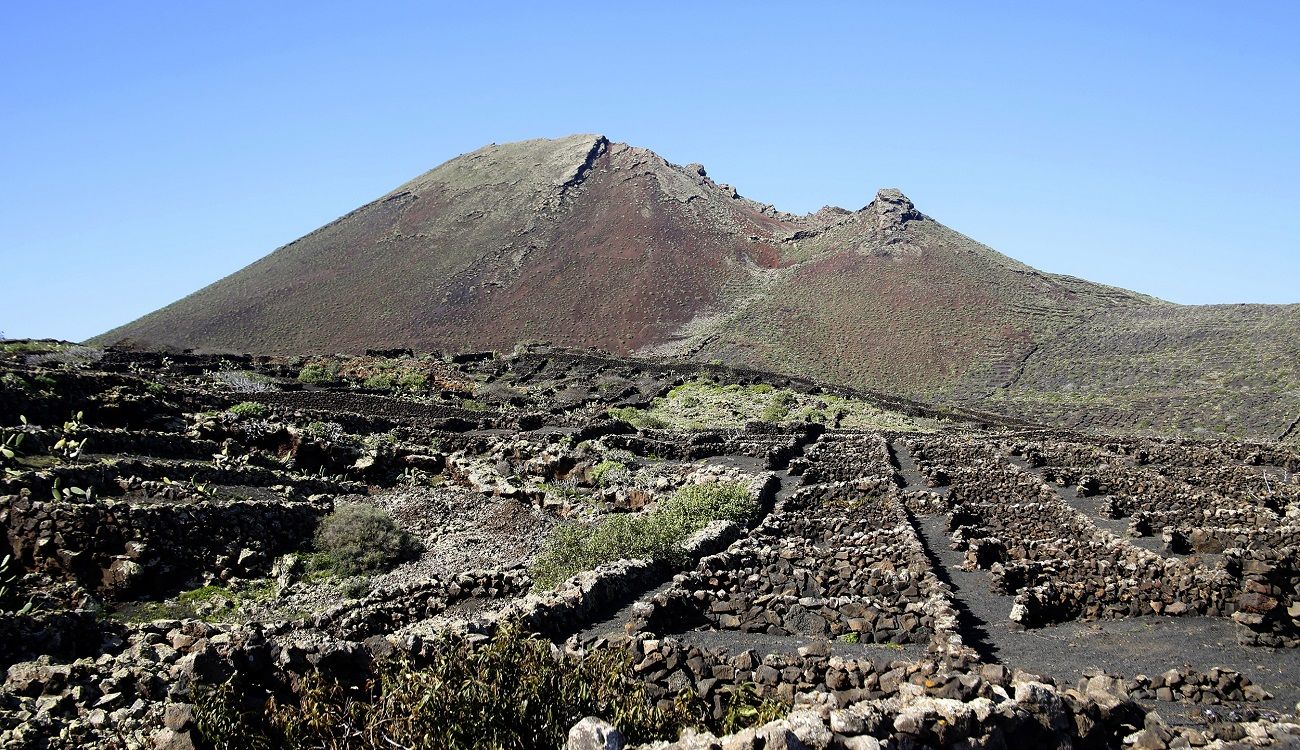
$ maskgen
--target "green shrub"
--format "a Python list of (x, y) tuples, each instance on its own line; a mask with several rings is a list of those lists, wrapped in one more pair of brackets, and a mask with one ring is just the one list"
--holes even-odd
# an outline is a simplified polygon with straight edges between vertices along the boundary
[(332, 361), (322, 363), (309, 363), (300, 370), (298, 380), (306, 384), (315, 385), (323, 385), (333, 383), (338, 380), (338, 365)]
[(741, 523), (750, 523), (756, 519), (760, 509), (756, 499), (744, 485), (737, 483), (711, 483), (682, 487), (667, 500), (661, 503), (656, 513), (665, 516), (671, 524), (683, 529), (683, 537), (703, 528), (715, 520), (729, 520)]
[[(633, 744), (677, 737), (683, 728), (701, 725), (698, 717), (710, 714), (712, 707), (686, 690), (661, 706), (635, 673), (631, 650), (612, 647), (590, 649), (582, 656), (554, 655), (551, 642), (543, 638), (525, 635), (517, 624), (505, 623), (489, 640), (478, 644), (451, 635), (434, 644), (428, 662), (418, 667), (400, 659), (381, 663), (365, 690), (348, 689), (319, 673), (308, 675), (295, 697), (283, 705), (271, 700), (263, 712), (248, 711), (241, 702), (242, 692), (233, 682), (196, 689), (196, 723), (202, 736), (215, 747), (286, 748), (401, 747), (502, 750), (551, 750), (564, 747), (569, 727), (587, 715), (607, 717)], [(788, 708), (774, 701), (760, 701), (751, 686), (723, 694), (732, 732), (777, 717)]]
[(823, 409), (811, 408), (804, 412), (803, 419), (807, 422), (827, 424), (831, 419)]
[(214, 585), (206, 585), (198, 588), (182, 592), (176, 597), (182, 605), (192, 605), (209, 602), (218, 599), (235, 599), (234, 594), (226, 587)]
[(351, 444), (355, 442), (355, 438), (338, 423), (321, 421), (312, 421), (302, 428), (303, 436), (321, 442), (330, 442), (342, 444)]
[(43, 354), (63, 351), (69, 348), (70, 344), (48, 341), (12, 341), (0, 343), (0, 352), (8, 354)]
[(620, 408), (611, 408), (606, 411), (610, 418), (626, 422), (634, 426), (641, 413), (638, 409), (631, 407), (622, 407)]
[(366, 378), (363, 383), (364, 387), (372, 389), (388, 390), (392, 388), (394, 384), (394, 378), (392, 374), (388, 373), (377, 373)]
[(789, 414), (789, 408), (774, 400), (766, 405), (760, 417), (761, 421), (767, 423), (778, 424), (787, 418)]
[(669, 425), (661, 418), (648, 412), (631, 407), (607, 409), (607, 413), (611, 418), (623, 421), (639, 429), (662, 429)]
[(227, 411), (231, 414), (239, 418), (261, 418), (265, 416), (267, 412), (266, 407), (258, 402), (246, 401), (233, 406)]
[(621, 559), (647, 558), (678, 564), (683, 563), (680, 546), (685, 539), (714, 520), (753, 521), (760, 511), (757, 501), (742, 484), (729, 483), (683, 487), (653, 510), (635, 514), (613, 514), (594, 526), (573, 524), (556, 527), (548, 537), (531, 570), (535, 585), (540, 588), (551, 588), (580, 572)]
[(344, 579), (338, 583), (339, 592), (346, 598), (351, 599), (360, 599), (371, 591), (371, 583), (369, 578), (365, 576), (353, 576)]
[(592, 481), (599, 486), (609, 486), (627, 480), (631, 474), (627, 466), (621, 462), (616, 460), (607, 459), (594, 466), (591, 475)]
[(327, 557), (330, 566), (338, 575), (351, 576), (382, 572), (418, 554), (418, 546), (413, 538), (399, 527), (386, 511), (375, 506), (359, 503), (339, 503), (335, 510), (321, 521), (315, 536), (317, 549)]
[(408, 371), (400, 376), (397, 383), (400, 387), (414, 391), (423, 390), (427, 385), (427, 376), (417, 371)]
[(477, 400), (469, 398), (465, 398), (460, 400), (460, 407), (465, 410), (469, 411), (478, 412), (486, 411), (487, 408), (485, 404)]
[(0, 377), (0, 386), (7, 390), (23, 392), (27, 392), (32, 390), (32, 386), (22, 377), (12, 372), (8, 372)]

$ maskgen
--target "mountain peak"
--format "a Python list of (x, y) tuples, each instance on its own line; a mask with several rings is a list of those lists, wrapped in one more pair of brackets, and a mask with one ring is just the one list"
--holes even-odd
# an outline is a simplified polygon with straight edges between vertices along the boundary
[(862, 211), (874, 213), (877, 228), (883, 231), (901, 231), (907, 222), (923, 219), (924, 215), (917, 211), (911, 200), (899, 190), (895, 188), (882, 188), (877, 193), (875, 199)]

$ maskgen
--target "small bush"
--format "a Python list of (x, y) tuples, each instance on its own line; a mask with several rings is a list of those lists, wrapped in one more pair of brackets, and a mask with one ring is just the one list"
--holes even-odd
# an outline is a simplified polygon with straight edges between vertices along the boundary
[(804, 421), (814, 423), (828, 423), (830, 419), (829, 415), (823, 410), (815, 408), (810, 408), (803, 415)]
[(774, 401), (766, 406), (761, 414), (760, 418), (764, 423), (778, 424), (787, 418), (789, 414), (789, 408)]
[(427, 376), (421, 372), (415, 371), (408, 371), (400, 376), (397, 383), (400, 387), (413, 391), (422, 390), (427, 387)]
[(390, 515), (384, 510), (375, 506), (358, 503), (342, 503), (320, 522), (315, 538), (317, 549), (327, 557), (330, 566), (338, 575), (351, 576), (383, 572), (418, 554), (418, 545), (408, 533), (399, 528)]
[(600, 486), (609, 486), (627, 480), (631, 473), (625, 464), (616, 460), (609, 459), (602, 461), (593, 468), (591, 476), (593, 482)]
[(638, 409), (632, 407), (608, 408), (607, 413), (610, 418), (626, 422), (634, 426), (641, 413)]
[(7, 390), (22, 392), (28, 392), (32, 390), (32, 386), (24, 379), (20, 376), (12, 372), (8, 372), (0, 377), (0, 386)]
[(261, 418), (265, 416), (267, 412), (266, 407), (258, 402), (246, 401), (233, 406), (227, 411), (231, 414), (239, 418)]
[(323, 363), (309, 363), (302, 368), (298, 376), (298, 381), (312, 385), (323, 385), (336, 382), (338, 378), (338, 367), (336, 363), (330, 362)]
[(634, 514), (614, 514), (594, 526), (571, 524), (558, 527), (551, 532), (533, 566), (531, 573), (537, 588), (551, 588), (578, 573), (620, 559), (646, 558), (678, 564), (683, 563), (680, 545), (688, 537), (715, 520), (750, 522), (756, 518), (760, 509), (756, 500), (743, 485), (732, 483), (682, 487), (655, 510)]
[(313, 421), (302, 428), (303, 435), (313, 440), (321, 442), (330, 442), (342, 444), (349, 444), (353, 442), (353, 438), (342, 426), (335, 422)]
[(50, 341), (29, 340), (27, 341), (12, 341), (0, 343), (0, 352), (8, 354), (43, 354), (64, 351), (72, 345), (66, 343)]
[(703, 528), (715, 520), (728, 520), (744, 523), (755, 521), (760, 509), (757, 501), (744, 485), (736, 483), (710, 483), (683, 487), (667, 500), (660, 504), (657, 513), (665, 516), (669, 523), (683, 529), (683, 537)]
[(177, 597), (180, 604), (191, 605), (210, 602), (218, 599), (234, 600), (235, 596), (230, 590), (225, 587), (213, 585), (206, 585), (192, 590), (181, 592)]
[(392, 375), (388, 373), (377, 373), (366, 378), (363, 383), (364, 387), (371, 389), (388, 390), (393, 388), (394, 383), (394, 379)]
[(669, 425), (661, 418), (648, 412), (631, 407), (608, 409), (607, 413), (611, 418), (623, 421), (639, 429), (662, 429)]

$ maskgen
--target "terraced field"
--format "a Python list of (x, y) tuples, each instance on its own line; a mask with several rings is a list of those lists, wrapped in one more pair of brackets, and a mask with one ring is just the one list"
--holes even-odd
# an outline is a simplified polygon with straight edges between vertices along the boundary
[(1281, 443), (1201, 442), (1062, 431), (751, 371), (545, 349), (441, 358), (393, 351), (352, 358), (170, 355), (48, 346), (8, 352), (0, 369), (0, 512), (8, 561), (0, 578), (0, 745), (7, 747), (632, 747), (649, 748), (1292, 747), (1300, 737), (1299, 452)]

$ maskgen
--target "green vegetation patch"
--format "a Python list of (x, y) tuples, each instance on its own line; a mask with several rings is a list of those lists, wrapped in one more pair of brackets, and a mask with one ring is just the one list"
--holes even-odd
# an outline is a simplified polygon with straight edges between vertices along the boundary
[(353, 358), (319, 357), (311, 359), (301, 368), (298, 379), (310, 385), (331, 386), (351, 385), (376, 390), (417, 393), (435, 389), (467, 395), (473, 392), (473, 387), (440, 361), (427, 356), (415, 357), (366, 357)]
[(608, 409), (609, 417), (626, 422), (639, 429), (662, 429), (670, 426), (668, 422), (647, 410), (642, 410), (630, 407)]
[(65, 351), (74, 345), (68, 343), (52, 341), (27, 340), (23, 341), (10, 341), (0, 342), (0, 353), (16, 355), (43, 354)]
[(683, 487), (653, 510), (635, 514), (613, 514), (595, 525), (570, 524), (556, 527), (547, 539), (531, 571), (536, 586), (543, 589), (552, 588), (576, 574), (616, 560), (645, 558), (682, 564), (680, 544), (689, 536), (715, 520), (729, 520), (747, 524), (755, 520), (760, 512), (758, 501), (744, 485), (736, 483), (718, 483)]
[(245, 418), (262, 418), (266, 416), (267, 410), (263, 404), (257, 402), (247, 401), (232, 406), (228, 411), (231, 414), (242, 419)]
[(611, 459), (607, 459), (602, 461), (592, 469), (591, 478), (594, 483), (599, 486), (609, 486), (627, 481), (631, 476), (631, 472), (623, 462)]
[(676, 387), (664, 397), (655, 399), (648, 410), (628, 408), (610, 410), (610, 415), (641, 428), (666, 427), (677, 429), (732, 428), (758, 421), (783, 425), (814, 422), (847, 429), (874, 429), (919, 432), (929, 432), (936, 428), (933, 420), (912, 417), (883, 409), (865, 401), (826, 394), (806, 394), (761, 383), (747, 386), (736, 384), (723, 385), (707, 379), (699, 379)]
[(140, 624), (161, 620), (201, 618), (213, 621), (241, 621), (241, 609), (245, 604), (269, 601), (275, 595), (275, 585), (270, 581), (261, 581), (237, 587), (207, 585), (180, 593), (175, 598), (163, 601), (140, 601), (119, 606), (111, 615), (112, 619), (123, 623)]
[(299, 371), (298, 381), (311, 385), (327, 385), (335, 383), (339, 380), (338, 365), (334, 361), (328, 361), (312, 362), (307, 364)]

